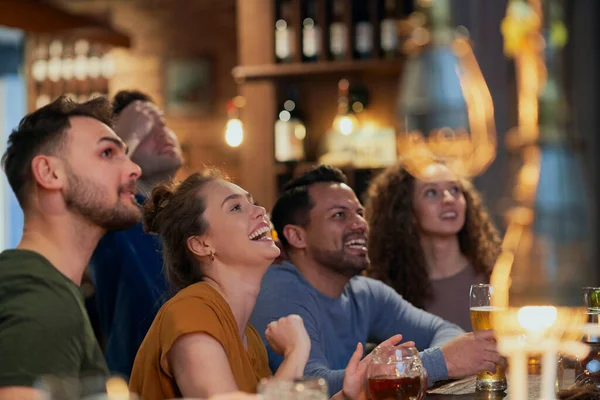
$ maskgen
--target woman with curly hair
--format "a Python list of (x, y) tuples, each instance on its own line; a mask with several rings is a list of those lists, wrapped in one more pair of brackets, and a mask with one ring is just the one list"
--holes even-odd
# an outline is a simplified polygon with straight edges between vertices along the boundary
[(371, 262), (370, 275), (387, 283), (412, 304), (428, 311), (460, 326), (467, 331), (472, 330), (469, 314), (469, 287), (474, 283), (488, 283), (492, 269), (500, 250), (500, 238), (483, 204), (479, 193), (469, 181), (459, 178), (443, 163), (433, 163), (426, 167), (417, 180), (399, 163), (383, 172), (374, 179), (369, 187), (366, 213), (370, 230), (368, 244), (368, 252)]

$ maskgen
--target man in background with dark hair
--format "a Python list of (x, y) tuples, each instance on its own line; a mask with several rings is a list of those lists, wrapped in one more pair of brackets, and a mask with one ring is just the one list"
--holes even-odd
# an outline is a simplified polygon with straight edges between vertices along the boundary
[(53, 382), (60, 381), (65, 392), (56, 395), (61, 398), (80, 398), (84, 395), (77, 384), (87, 376), (106, 377), (107, 367), (85, 311), (80, 284), (91, 255), (102, 235), (111, 229), (126, 229), (138, 222), (142, 214), (134, 197), (136, 182), (140, 175), (140, 168), (128, 158), (126, 145), (111, 129), (111, 106), (102, 96), (81, 105), (62, 97), (53, 102), (24, 117), (9, 137), (2, 163), (9, 183), (24, 213), (24, 226), (22, 238), (16, 249), (0, 252), (0, 399), (36, 399), (41, 394), (36, 388), (42, 379), (51, 376)]
[[(168, 286), (162, 270), (163, 264), (160, 242), (155, 235), (145, 234), (141, 222), (125, 231), (107, 233), (100, 241), (92, 257), (90, 271), (94, 286), (100, 326), (106, 340), (105, 354), (109, 370), (128, 379), (138, 349), (157, 313), (167, 296)], [(129, 147), (132, 160), (142, 168), (142, 176), (138, 183), (139, 191), (136, 195), (137, 201), (142, 205), (156, 184), (174, 178), (183, 163), (181, 147), (175, 134), (166, 126), (163, 114), (148, 95), (137, 91), (120, 91), (113, 99), (113, 109), (116, 117), (115, 132)]]
[[(367, 242), (368, 227), (363, 214), (364, 210), (353, 190), (347, 185), (345, 175), (338, 169), (323, 165), (286, 184), (272, 211), (271, 218), (289, 260), (271, 267), (264, 276), (254, 310), (250, 320), (261, 335), (269, 323), (285, 315), (296, 314), (301, 316), (311, 339), (311, 351), (304, 375), (326, 378), (330, 394), (341, 390), (345, 368), (358, 343), (379, 343), (397, 334), (402, 334), (404, 340), (415, 342), (429, 376), (429, 385), (441, 380), (464, 377), (482, 370), (495, 370), (495, 363), (505, 364), (496, 348), (491, 331), (466, 334), (457, 326), (413, 306), (396, 293), (394, 289), (381, 282), (359, 275), (368, 267)], [(271, 370), (276, 370), (282, 360), (266, 342)]]

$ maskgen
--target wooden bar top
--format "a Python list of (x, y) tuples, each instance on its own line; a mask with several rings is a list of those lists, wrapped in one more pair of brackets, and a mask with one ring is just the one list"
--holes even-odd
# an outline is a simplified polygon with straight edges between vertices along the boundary
[[(510, 399), (510, 381), (508, 381), (508, 388), (506, 392), (493, 392), (475, 391), (476, 376), (472, 376), (461, 380), (453, 381), (429, 390), (425, 399), (436, 399), (440, 400), (445, 399), (468, 400), (493, 400)], [(540, 396), (541, 375), (528, 375), (528, 386), (529, 390), (528, 397), (529, 400), (539, 400)], [(565, 368), (562, 380), (563, 384), (570, 385), (574, 380), (574, 370)], [(523, 399), (512, 399), (513, 400), (525, 400)]]

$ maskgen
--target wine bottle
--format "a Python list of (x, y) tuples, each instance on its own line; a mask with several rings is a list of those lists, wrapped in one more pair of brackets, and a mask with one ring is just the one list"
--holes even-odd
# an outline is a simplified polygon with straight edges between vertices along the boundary
[(88, 58), (90, 50), (90, 43), (86, 40), (80, 39), (75, 42), (74, 48), (75, 58), (73, 62), (73, 75), (75, 79), (75, 93), (78, 99), (78, 101), (83, 102), (88, 100), (90, 92), (88, 72)]
[(291, 0), (278, 0), (276, 4), (275, 40), (275, 53), (277, 61), (283, 63), (287, 63), (292, 61), (295, 52), (294, 41), (294, 30), (292, 24), (292, 9), (293, 5)]
[(34, 55), (34, 60), (31, 66), (31, 74), (34, 84), (34, 103), (36, 109), (44, 106), (50, 103), (49, 88), (47, 83), (48, 69), (48, 47), (44, 41), (38, 38), (35, 48)]
[(305, 147), (306, 129), (299, 108), (297, 101), (297, 88), (292, 86), (288, 91), (288, 94), (284, 100), (280, 109), (274, 126), (275, 156), (276, 161), (283, 162), (301, 161), (305, 159)]
[(355, 32), (354, 39), (354, 57), (360, 59), (366, 59), (372, 57), (373, 47), (373, 27), (369, 17), (369, 13), (368, 0), (353, 0), (353, 20)]
[(380, 23), (380, 46), (382, 54), (382, 57), (388, 59), (396, 57), (397, 53), (398, 41), (397, 20), (399, 17), (397, 10), (397, 0), (383, 0), (383, 4), (382, 17)]
[(88, 60), (88, 73), (90, 85), (90, 92), (89, 97), (92, 98), (108, 94), (108, 88), (107, 86), (108, 82), (105, 82), (101, 75), (101, 60), (102, 50), (101, 45), (95, 43), (92, 45), (89, 59)]
[(64, 93), (64, 83), (61, 76), (61, 72), (63, 48), (63, 41), (55, 39), (49, 43), (48, 52), (50, 57), (47, 66), (47, 78), (50, 82), (51, 90), (50, 96), (53, 100), (60, 96)]
[(329, 27), (329, 48), (332, 60), (341, 60), (345, 59), (348, 51), (347, 46), (348, 27), (345, 20), (345, 0), (330, 0), (329, 5), (330, 24)]
[(64, 49), (62, 57), (61, 73), (61, 77), (64, 82), (65, 86), (65, 95), (70, 98), (74, 100), (79, 100), (75, 94), (76, 90), (76, 83), (73, 75), (74, 65), (74, 60), (75, 54), (74, 49), (74, 45), (73, 41), (67, 41), (64, 45)]
[(303, 10), (302, 46), (303, 60), (309, 62), (316, 61), (321, 51), (321, 28), (318, 23), (317, 12), (317, 0), (305, 0)]

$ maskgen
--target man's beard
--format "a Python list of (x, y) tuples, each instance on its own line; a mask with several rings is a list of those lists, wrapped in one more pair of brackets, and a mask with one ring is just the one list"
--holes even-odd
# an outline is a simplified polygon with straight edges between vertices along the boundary
[(90, 222), (107, 230), (121, 230), (129, 228), (139, 222), (141, 218), (141, 210), (137, 202), (130, 205), (123, 203), (120, 196), (120, 192), (131, 188), (127, 186), (123, 186), (119, 187), (119, 196), (116, 204), (111, 207), (106, 205), (106, 192), (98, 185), (88, 180), (82, 179), (69, 170), (68, 173), (68, 189), (65, 191), (64, 196), (66, 205), (69, 210), (82, 216)]
[(363, 257), (355, 255), (350, 255), (345, 252), (343, 247), (338, 250), (327, 250), (322, 248), (314, 247), (311, 250), (313, 257), (317, 262), (331, 270), (344, 276), (351, 278), (358, 275), (366, 269), (367, 269), (369, 262), (368, 256)]

